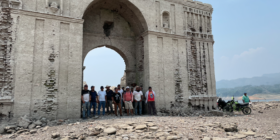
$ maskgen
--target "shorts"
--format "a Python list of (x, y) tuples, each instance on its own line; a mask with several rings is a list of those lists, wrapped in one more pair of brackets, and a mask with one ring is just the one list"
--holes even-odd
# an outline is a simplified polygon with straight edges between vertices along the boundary
[(130, 101), (125, 101), (125, 109), (133, 109), (132, 102)]

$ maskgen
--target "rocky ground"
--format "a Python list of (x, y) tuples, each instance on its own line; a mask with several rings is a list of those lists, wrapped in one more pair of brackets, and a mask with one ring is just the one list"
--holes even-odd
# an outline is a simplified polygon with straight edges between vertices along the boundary
[(18, 122), (12, 123), (10, 122), (3, 128), (4, 134), (0, 135), (0, 139), (38, 140), (46, 139), (47, 140), (55, 139), (59, 140), (82, 139), (90, 140), (93, 139), (104, 140), (117, 139), (121, 140), (136, 139), (162, 139), (175, 140), (179, 139), (184, 140), (212, 140), (228, 140), (232, 139), (259, 140), (269, 139), (278, 140), (280, 139), (280, 104), (278, 101), (273, 103), (253, 103), (253, 111), (251, 115), (246, 116), (241, 113), (237, 112), (233, 114), (226, 114), (214, 112), (194, 111), (192, 115), (184, 116), (166, 116), (169, 114), (163, 113), (158, 113), (164, 116), (122, 116), (124, 117), (106, 116), (84, 120), (46, 120), (44, 117), (39, 120), (29, 119), (26, 117), (19, 118)]

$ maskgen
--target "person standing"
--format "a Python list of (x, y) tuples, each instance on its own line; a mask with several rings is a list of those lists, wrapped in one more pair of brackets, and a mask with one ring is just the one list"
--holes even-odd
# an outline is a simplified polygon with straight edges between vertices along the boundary
[(135, 91), (133, 92), (134, 98), (134, 107), (135, 113), (133, 114), (137, 115), (138, 113), (137, 112), (138, 110), (137, 109), (139, 105), (139, 115), (142, 115), (142, 105), (143, 95), (142, 91), (141, 91), (139, 86), (137, 86)]
[(117, 87), (118, 91), (121, 95), (121, 102), (120, 100), (121, 104), (121, 109), (123, 106), (123, 102), (122, 97), (123, 91), (124, 93), (123, 88), (122, 90), (119, 84)]
[(102, 90), (98, 92), (97, 100), (99, 104), (98, 109), (98, 115), (100, 115), (100, 110), (102, 105), (103, 111), (103, 117), (105, 114), (105, 107), (107, 99), (106, 94), (105, 90), (104, 92), (104, 88), (102, 85), (100, 89)]
[(96, 90), (95, 92), (95, 87), (93, 86), (91, 86), (91, 90), (90, 93), (91, 97), (90, 108), (90, 112), (93, 106), (93, 111), (92, 116), (94, 117), (96, 113), (96, 109), (97, 99), (97, 95), (98, 97)]
[(134, 93), (130, 92), (130, 87), (128, 86), (127, 85), (126, 90), (123, 94), (123, 100), (125, 104), (125, 108), (128, 116), (129, 116), (129, 111), (131, 111), (132, 116), (133, 114), (133, 108), (132, 104), (133, 100), (133, 94)]
[[(108, 114), (109, 116), (112, 112), (112, 115), (114, 113), (113, 110), (112, 102), (112, 98), (114, 94), (114, 92), (109, 88), (111, 87), (107, 85), (106, 87), (106, 91), (107, 99), (106, 106)], [(109, 110), (110, 107), (110, 112)]]
[(249, 103), (250, 101), (249, 96), (248, 98), (247, 93), (244, 93), (243, 97), (242, 98), (243, 103)]
[(87, 117), (90, 117), (90, 103), (91, 99), (90, 92), (88, 89), (88, 85), (85, 85), (84, 88), (84, 90), (82, 90), (81, 101), (82, 99), (83, 106), (82, 104), (83, 108), (83, 119), (86, 119), (86, 114), (85, 114), (87, 111)]
[(143, 92), (143, 88), (144, 87), (140, 86), (140, 92), (141, 90), (143, 94), (142, 103), (142, 114), (146, 113), (145, 102), (146, 102), (146, 98)]
[(157, 115), (155, 104), (155, 93), (152, 89), (152, 87), (149, 87), (149, 89), (146, 93), (145, 98), (146, 96), (146, 103), (148, 103), (148, 111), (150, 115)]
[(118, 108), (119, 108), (120, 114), (120, 116), (122, 116), (122, 112), (121, 103), (122, 99), (121, 101), (121, 95), (118, 91), (118, 88), (115, 88), (115, 90), (114, 94), (112, 98), (112, 100), (114, 104), (115, 111), (115, 115), (118, 116), (117, 109)]
[(122, 97), (122, 101), (123, 105), (122, 105), (124, 112), (126, 112), (125, 107), (125, 105), (123, 99), (123, 95), (126, 90), (125, 91), (125, 87), (122, 87), (122, 92), (123, 90)]

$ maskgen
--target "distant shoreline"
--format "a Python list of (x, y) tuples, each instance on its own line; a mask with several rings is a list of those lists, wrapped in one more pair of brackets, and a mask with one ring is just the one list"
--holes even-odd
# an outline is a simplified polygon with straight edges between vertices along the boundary
[[(279, 101), (280, 99), (280, 95), (268, 94), (256, 94), (248, 97), (250, 98), (248, 99), (253, 100), (264, 100), (262, 101), (269, 100), (275, 100)], [(232, 98), (232, 96), (227, 96), (229, 97), (219, 97), (222, 98), (224, 100), (231, 100)], [(242, 96), (238, 96), (240, 97), (234, 97), (236, 101), (237, 100), (242, 100)]]

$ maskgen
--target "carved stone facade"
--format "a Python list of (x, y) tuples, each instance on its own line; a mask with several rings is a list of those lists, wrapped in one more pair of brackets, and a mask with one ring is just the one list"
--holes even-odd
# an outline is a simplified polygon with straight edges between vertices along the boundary
[(191, 0), (85, 0), (81, 1), (73, 0), (0, 0), (1, 9), (0, 34), (0, 67), (1, 74), (0, 89), (0, 113), (7, 118), (17, 118), (24, 115), (28, 115), (37, 118), (44, 116), (51, 119), (70, 118), (80, 118), (80, 93), (83, 83), (83, 62), (88, 52), (96, 48), (104, 46), (116, 51), (124, 59), (126, 66), (125, 74), (121, 81), (122, 87), (134, 83), (143, 86), (144, 93), (150, 85), (157, 94), (156, 101), (156, 107), (169, 109), (171, 104), (171, 108), (179, 110), (190, 104), (195, 107), (207, 109), (215, 109), (216, 95), (213, 50), (213, 39), (211, 22), (213, 9), (211, 5)]

